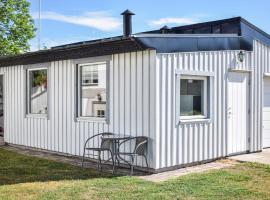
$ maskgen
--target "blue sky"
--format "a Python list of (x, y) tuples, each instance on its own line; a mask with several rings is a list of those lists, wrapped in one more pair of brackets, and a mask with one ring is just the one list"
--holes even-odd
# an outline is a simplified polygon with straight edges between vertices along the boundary
[[(120, 35), (122, 34), (122, 18), (120, 15), (121, 12), (128, 8), (136, 14), (133, 20), (133, 32), (137, 32), (155, 29), (164, 26), (162, 25), (174, 26), (220, 19), (241, 16), (270, 34), (270, 11), (269, 13), (270, 4), (270, 0), (204, 0), (190, 0), (186, 1), (180, 0), (93, 0), (42, 0), (42, 12), (41, 45), (49, 47), (69, 43), (80, 41)], [(28, 0), (31, 4), (30, 13), (36, 20), (38, 11), (38, 0)], [(31, 50), (37, 50), (37, 37), (31, 41)]]

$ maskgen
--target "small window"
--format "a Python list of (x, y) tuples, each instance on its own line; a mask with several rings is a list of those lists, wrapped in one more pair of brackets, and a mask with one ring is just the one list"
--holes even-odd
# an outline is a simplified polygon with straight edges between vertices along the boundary
[(28, 70), (27, 90), (28, 100), (28, 114), (47, 114), (48, 105), (47, 104), (47, 69), (30, 69), (32, 70)]
[(105, 63), (93, 63), (89, 64), (85, 64), (79, 65), (79, 78), (80, 82), (79, 87), (79, 111), (78, 115), (81, 117), (90, 117), (105, 118), (106, 116), (107, 105), (106, 88), (107, 70), (106, 72), (107, 64)]
[(207, 78), (205, 77), (200, 77), (192, 76), (188, 77), (184, 76), (181, 78), (180, 87), (181, 85), (180, 92), (180, 115), (181, 119), (203, 118), (207, 118)]

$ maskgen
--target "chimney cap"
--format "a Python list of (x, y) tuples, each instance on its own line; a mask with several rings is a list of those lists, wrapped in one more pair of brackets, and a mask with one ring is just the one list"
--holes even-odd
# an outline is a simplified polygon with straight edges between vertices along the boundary
[(163, 26), (160, 30), (162, 34), (167, 34), (170, 30), (170, 28), (166, 25), (164, 26)]
[(128, 10), (126, 10), (122, 13), (120, 14), (123, 15), (136, 15), (134, 13), (127, 9)]
[(166, 25), (164, 26), (159, 30), (171, 30), (169, 29), (171, 28)]

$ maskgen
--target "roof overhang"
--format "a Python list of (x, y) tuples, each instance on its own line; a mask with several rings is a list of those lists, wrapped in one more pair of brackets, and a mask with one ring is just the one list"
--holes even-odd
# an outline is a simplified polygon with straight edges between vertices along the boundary
[(53, 48), (48, 50), (44, 50), (33, 52), (12, 56), (0, 57), (0, 67), (19, 65), (23, 65), (39, 63), (61, 60), (75, 59), (108, 55), (127, 52), (142, 51), (150, 48), (146, 46), (135, 38), (131, 37), (122, 37), (117, 39), (97, 40), (93, 42), (83, 43), (78, 45), (68, 46), (61, 48)]

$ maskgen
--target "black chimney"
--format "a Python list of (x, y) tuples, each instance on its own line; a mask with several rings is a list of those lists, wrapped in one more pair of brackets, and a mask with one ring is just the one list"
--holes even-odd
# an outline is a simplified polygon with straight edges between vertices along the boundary
[(169, 32), (170, 30), (170, 28), (166, 25), (164, 26), (160, 29), (160, 30), (162, 34), (165, 34)]
[(136, 15), (135, 14), (128, 10), (124, 11), (121, 15), (123, 15), (123, 35), (124, 37), (128, 37), (131, 36), (132, 32), (132, 15)]

